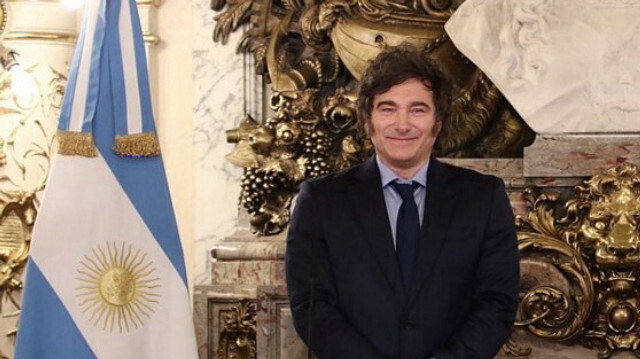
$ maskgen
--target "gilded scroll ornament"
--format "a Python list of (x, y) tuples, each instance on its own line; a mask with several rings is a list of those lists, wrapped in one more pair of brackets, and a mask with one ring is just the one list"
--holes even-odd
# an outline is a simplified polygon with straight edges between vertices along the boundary
[[(238, 130), (229, 131), (228, 141), (239, 145), (229, 157), (230, 162), (245, 168), (241, 204), (252, 214), (252, 229), (262, 235), (281, 232), (288, 222), (288, 209), (281, 206), (289, 204), (302, 180), (332, 172), (361, 162), (370, 155), (371, 143), (361, 132), (355, 114), (355, 94), (358, 81), (367, 65), (384, 47), (410, 42), (440, 61), (454, 77), (457, 89), (451, 118), (446, 121), (436, 146), (437, 155), (447, 157), (521, 157), (523, 147), (532, 142), (534, 134), (509, 106), (495, 86), (456, 49), (444, 31), (444, 24), (462, 1), (452, 0), (375, 1), (371, 0), (330, 0), (319, 2), (305, 2), (294, 0), (214, 0), (211, 8), (219, 12), (213, 36), (214, 41), (226, 42), (230, 33), (244, 23), (250, 22), (250, 30), (245, 33), (237, 50), (254, 54), (257, 74), (264, 76), (274, 94), (269, 104), (275, 113), (263, 122), (245, 120)], [(241, 132), (247, 134), (243, 140), (237, 135)]]
[(598, 348), (600, 358), (608, 358), (613, 352), (625, 350), (632, 351), (640, 358), (640, 328), (637, 324), (640, 317), (640, 298), (637, 278), (640, 265), (640, 173), (636, 166), (624, 164), (596, 175), (575, 188), (573, 197), (565, 202), (563, 214), (557, 210), (561, 198), (558, 193), (536, 195), (532, 190), (525, 192), (532, 209), (526, 219), (519, 218), (519, 229), (518, 236), (523, 276), (521, 280), (522, 293), (518, 317), (516, 325), (541, 338), (565, 342), (579, 342), (588, 347)]
[(217, 358), (230, 359), (256, 359), (256, 324), (255, 320), (256, 314), (256, 304), (247, 300), (242, 300), (230, 311), (223, 314), (222, 323), (223, 326), (220, 333), (220, 339), (217, 351)]

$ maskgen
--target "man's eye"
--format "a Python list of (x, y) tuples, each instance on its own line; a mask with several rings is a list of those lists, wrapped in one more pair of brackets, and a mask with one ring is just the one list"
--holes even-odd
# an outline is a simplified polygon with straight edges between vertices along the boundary
[(419, 107), (421, 108), (413, 108), (411, 111), (412, 113), (417, 114), (423, 114), (427, 112), (426, 108)]
[(394, 109), (390, 107), (382, 107), (384, 108), (380, 108), (380, 111), (384, 113), (389, 113), (393, 112)]

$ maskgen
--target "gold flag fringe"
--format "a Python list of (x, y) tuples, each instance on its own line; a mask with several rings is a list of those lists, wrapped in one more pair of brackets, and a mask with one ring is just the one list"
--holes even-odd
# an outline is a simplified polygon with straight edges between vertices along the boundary
[(95, 157), (97, 156), (97, 151), (93, 139), (92, 134), (87, 132), (76, 132), (57, 130), (57, 136), (59, 145), (58, 154), (72, 156)]
[(120, 135), (116, 136), (114, 145), (112, 149), (117, 154), (121, 156), (134, 157), (147, 157), (158, 156), (160, 153), (160, 147), (155, 132), (144, 132), (140, 133), (127, 135)]

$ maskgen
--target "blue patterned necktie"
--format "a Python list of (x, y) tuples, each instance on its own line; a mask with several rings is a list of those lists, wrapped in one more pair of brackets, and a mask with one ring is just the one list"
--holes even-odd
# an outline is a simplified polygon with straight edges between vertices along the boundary
[(401, 273), (405, 292), (408, 292), (411, 280), (417, 249), (420, 233), (420, 223), (418, 209), (414, 199), (414, 190), (421, 185), (417, 182), (412, 182), (412, 184), (401, 184), (393, 181), (391, 184), (395, 190), (401, 197), (403, 201), (400, 207), (396, 224), (396, 255)]

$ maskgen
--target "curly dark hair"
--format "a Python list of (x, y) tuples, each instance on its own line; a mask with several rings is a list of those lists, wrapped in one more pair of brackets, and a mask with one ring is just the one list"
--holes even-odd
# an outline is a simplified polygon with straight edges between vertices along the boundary
[(384, 93), (394, 86), (402, 83), (410, 79), (419, 79), (433, 92), (433, 98), (437, 120), (443, 122), (449, 115), (451, 106), (453, 86), (449, 76), (434, 59), (410, 44), (402, 44), (397, 46), (386, 48), (370, 63), (363, 76), (358, 88), (357, 114), (361, 129), (365, 129), (370, 120), (375, 96)]

